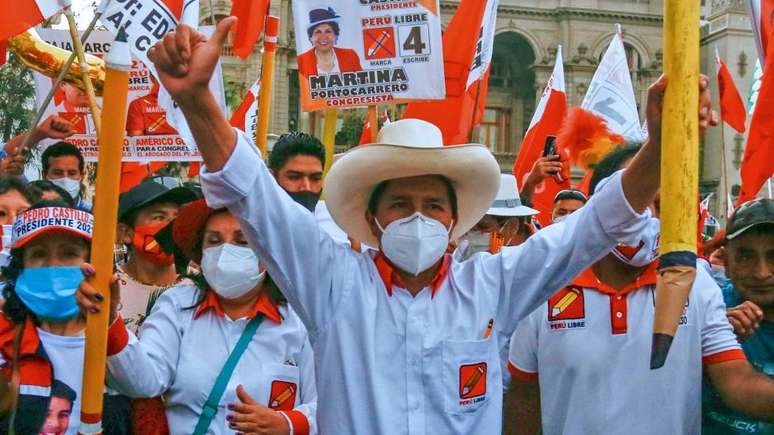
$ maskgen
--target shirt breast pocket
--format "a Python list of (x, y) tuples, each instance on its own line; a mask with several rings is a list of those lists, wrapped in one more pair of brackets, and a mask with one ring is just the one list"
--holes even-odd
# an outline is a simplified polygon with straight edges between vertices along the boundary
[(300, 400), (300, 373), (298, 367), (286, 364), (266, 364), (264, 367), (267, 383), (268, 394), (265, 397), (267, 407), (277, 410), (292, 410)]
[(457, 341), (448, 340), (443, 342), (443, 358), (444, 394), (446, 398), (446, 412), (453, 414), (462, 414), (475, 412), (488, 403), (493, 388), (491, 372), (494, 369), (490, 350), (491, 340)]

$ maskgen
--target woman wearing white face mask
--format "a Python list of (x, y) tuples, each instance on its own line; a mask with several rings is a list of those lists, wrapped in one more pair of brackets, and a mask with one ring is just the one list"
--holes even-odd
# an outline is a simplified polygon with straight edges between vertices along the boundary
[[(316, 390), (314, 384), (313, 357), (305, 328), (266, 274), (256, 255), (248, 245), (237, 220), (226, 210), (208, 209), (203, 199), (183, 207), (173, 225), (173, 238), (184, 254), (201, 265), (202, 274), (192, 277), (197, 286), (180, 285), (167, 290), (158, 300), (142, 327), (139, 340), (125, 328), (119, 316), (112, 324), (109, 335), (108, 384), (132, 397), (163, 397), (170, 434), (222, 434), (233, 433), (302, 434), (315, 433)], [(85, 309), (97, 308), (89, 300), (94, 290), (85, 284), (80, 291), (82, 304)]]

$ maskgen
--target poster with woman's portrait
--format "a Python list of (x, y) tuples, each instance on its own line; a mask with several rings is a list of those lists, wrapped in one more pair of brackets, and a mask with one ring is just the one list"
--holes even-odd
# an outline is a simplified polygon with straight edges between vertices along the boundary
[(401, 0), (332, 0), (324, 2), (317, 0), (294, 0), (293, 5), (298, 69), (302, 100), (302, 110), (309, 111), (331, 108), (358, 107), (379, 104), (386, 104), (409, 100), (426, 100), (443, 99), (445, 95), (440, 21), (438, 0), (405, 1)]

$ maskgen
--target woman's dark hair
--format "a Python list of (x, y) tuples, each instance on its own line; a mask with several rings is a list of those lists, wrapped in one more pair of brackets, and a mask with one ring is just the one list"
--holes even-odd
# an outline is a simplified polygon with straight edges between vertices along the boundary
[(327, 21), (329, 22), (323, 22), (315, 25), (307, 29), (308, 37), (311, 39), (313, 33), (315, 29), (321, 25), (326, 24), (330, 25), (336, 37), (338, 37), (340, 32), (339, 26), (337, 22), (331, 21)]
[[(28, 316), (32, 319), (35, 324), (39, 324), (39, 321), (34, 314), (24, 304), (15, 292), (15, 282), (24, 269), (23, 258), (25, 247), (20, 248), (12, 248), (10, 252), (10, 260), (7, 266), (2, 268), (2, 275), (7, 281), (2, 293), (5, 301), (2, 311), (14, 324), (22, 324)], [(50, 207), (62, 207), (73, 208), (61, 201), (40, 201), (33, 204), (30, 209)]]
[(15, 177), (0, 176), (0, 195), (4, 194), (10, 191), (17, 191), (21, 195), (31, 204), (35, 202), (36, 198), (24, 183), (24, 182), (19, 179)]
[(35, 201), (41, 201), (45, 192), (54, 191), (62, 200), (62, 201), (68, 204), (67, 206), (71, 208), (75, 207), (74, 199), (69, 194), (69, 193), (59, 186), (48, 180), (36, 180), (29, 183), (28, 187), (30, 191), (35, 197)]
[(590, 181), (589, 192), (589, 196), (593, 195), (595, 189), (599, 182), (615, 173), (622, 168), (624, 163), (635, 156), (643, 144), (631, 142), (624, 145), (606, 155), (599, 163), (594, 166), (592, 177)]

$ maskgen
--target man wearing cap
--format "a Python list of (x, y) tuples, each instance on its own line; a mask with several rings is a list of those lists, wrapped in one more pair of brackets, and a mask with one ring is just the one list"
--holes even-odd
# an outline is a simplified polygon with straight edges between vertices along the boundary
[(581, 191), (576, 189), (566, 189), (557, 193), (554, 199), (554, 204), (551, 215), (552, 223), (556, 223), (561, 221), (585, 205), (588, 200), (587, 196)]
[(530, 218), (540, 212), (522, 204), (516, 184), (516, 178), (510, 174), (500, 174), (500, 186), (496, 197), (486, 214), (468, 233), (463, 236), (457, 248), (456, 254), (462, 260), (470, 258), (474, 254), (480, 252), (498, 253), (503, 246), (516, 246), (524, 242), (532, 233)]
[[(741, 205), (732, 216), (727, 227), (724, 261), (729, 280), (723, 288), (723, 298), (729, 309), (729, 319), (736, 329), (746, 337), (741, 345), (747, 358), (754, 367), (770, 377), (774, 376), (774, 199), (757, 199)], [(725, 406), (715, 390), (707, 384), (704, 393), (703, 427), (706, 434), (765, 434), (774, 433), (774, 425), (741, 415)]]
[[(502, 388), (498, 336), (511, 333), (519, 320), (619, 242), (633, 238), (648, 222), (646, 210), (658, 190), (660, 150), (658, 142), (647, 145), (626, 170), (615, 175), (588, 205), (565, 221), (533, 236), (520, 246), (504, 248), (498, 255), (478, 255), (462, 263), (445, 254), (449, 241), (458, 238), (478, 222), (494, 201), (500, 182), (498, 163), (485, 146), (474, 144), (443, 147), (441, 131), (425, 121), (409, 119), (391, 123), (380, 131), (376, 143), (353, 149), (333, 165), (326, 181), (326, 201), (334, 219), (349, 235), (379, 249), (360, 253), (333, 242), (317, 225), (313, 216), (300, 209), (276, 184), (247, 137), (232, 129), (206, 86), (235, 19), (222, 19), (210, 40), (183, 24), (149, 51), (161, 81), (183, 110), (207, 166), (201, 177), (206, 198), (211, 207), (227, 207), (239, 219), (247, 238), (307, 327), (315, 353), (319, 395), (318, 422), (321, 433), (390, 434), (394, 433), (427, 434), (442, 433), (499, 434), (501, 427)], [(661, 80), (649, 92), (649, 125), (660, 126), (660, 101), (667, 82)], [(704, 114), (708, 113), (707, 79), (702, 81)]]
[(122, 291), (120, 311), (129, 328), (136, 332), (158, 296), (166, 289), (178, 283), (180, 278), (175, 268), (174, 256), (165, 252), (154, 236), (175, 218), (180, 206), (197, 198), (190, 189), (184, 187), (179, 179), (167, 176), (157, 176), (148, 179), (121, 195), (119, 200), (118, 235), (120, 242), (126, 246), (129, 254), (128, 261), (117, 268)]
[[(756, 374), (745, 360), (727, 318), (720, 290), (706, 269), (700, 266), (674, 340), (679, 340), (663, 368), (650, 371), (648, 354), (652, 345), (652, 329), (655, 307), (660, 221), (651, 217), (645, 230), (625, 244), (617, 246), (519, 323), (511, 341), (508, 369), (513, 376), (505, 406), (512, 421), (504, 422), (509, 434), (571, 434), (626, 433), (630, 435), (673, 433), (699, 435), (701, 428), (701, 387), (703, 374), (722, 391), (722, 398), (738, 409), (774, 417), (774, 383)], [(627, 146), (612, 152), (595, 167), (590, 188), (599, 192), (605, 189), (610, 176), (630, 163), (638, 148)]]

